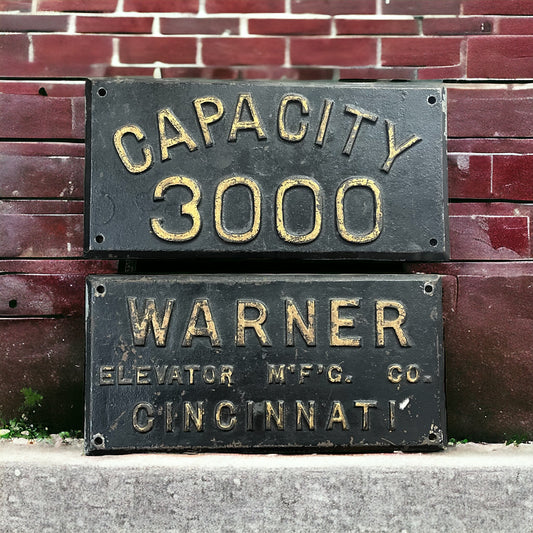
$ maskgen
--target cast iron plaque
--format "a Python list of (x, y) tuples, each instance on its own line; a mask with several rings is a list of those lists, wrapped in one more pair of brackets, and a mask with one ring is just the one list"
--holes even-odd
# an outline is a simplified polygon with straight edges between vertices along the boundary
[(445, 92), (441, 85), (382, 83), (301, 84), (162, 80), (102, 80), (87, 82), (88, 115), (86, 179), (86, 212), (85, 246), (87, 255), (102, 257), (261, 256), (430, 260), (446, 259), (448, 250), (445, 109)]
[(92, 276), (88, 278), (85, 447), (87, 453), (146, 450), (278, 450), (337, 451), (399, 449), (440, 449), (446, 444), (442, 339), (441, 284), (439, 276), (420, 275), (252, 276), (177, 275), (171, 276)]

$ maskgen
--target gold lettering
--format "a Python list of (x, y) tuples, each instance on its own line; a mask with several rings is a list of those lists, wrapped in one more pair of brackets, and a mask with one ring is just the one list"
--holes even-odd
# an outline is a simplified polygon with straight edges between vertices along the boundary
[(115, 366), (100, 366), (99, 377), (100, 375), (99, 385), (111, 385), (115, 384), (115, 380), (113, 372), (115, 371)]
[(422, 139), (413, 134), (408, 140), (407, 140), (398, 146), (396, 145), (395, 140), (395, 124), (391, 121), (385, 119), (387, 129), (388, 137), (388, 156), (385, 162), (382, 167), (385, 172), (389, 172), (391, 167), (394, 162), (395, 158), (401, 153), (409, 148)]
[(357, 347), (361, 346), (361, 339), (359, 336), (355, 337), (339, 337), (339, 331), (341, 327), (354, 327), (354, 318), (339, 318), (339, 309), (342, 307), (359, 307), (360, 298), (355, 299), (334, 299), (330, 300), (330, 346), (348, 346)]
[(152, 367), (150, 366), (137, 366), (136, 369), (136, 384), (140, 385), (151, 384), (151, 381), (148, 375), (148, 372), (151, 371)]
[(145, 136), (144, 132), (136, 125), (126, 125), (115, 131), (113, 139), (115, 148), (124, 166), (130, 173), (137, 174), (142, 172), (150, 168), (153, 162), (153, 154), (152, 147), (148, 144), (142, 148), (144, 159), (144, 163), (134, 163), (129, 157), (122, 143), (122, 139), (125, 134), (129, 133), (133, 134), (138, 141), (144, 140)]
[(231, 365), (224, 365), (220, 367), (220, 383), (222, 384), (226, 382), (230, 387), (233, 383), (232, 378), (234, 367)]
[(154, 368), (158, 384), (163, 385), (165, 381), (165, 378), (168, 367), (168, 365), (158, 366), (160, 365), (158, 365), (154, 367)]
[(308, 402), (308, 408), (307, 411), (302, 401), (296, 399), (296, 430), (300, 432), (303, 428), (302, 420), (305, 419), (307, 426), (309, 430), (315, 430), (315, 401), (312, 400)]
[[(404, 307), (400, 302), (383, 300), (376, 300), (376, 346), (385, 346), (385, 337), (384, 332), (385, 328), (393, 329), (399, 342), (402, 347), (408, 347), (409, 343), (407, 338), (401, 327), (406, 318), (406, 311)], [(396, 310), (397, 314), (396, 318), (389, 320), (385, 320), (385, 309), (388, 308)]]
[[(234, 404), (230, 401), (220, 401), (217, 405), (215, 411), (215, 419), (217, 428), (224, 431), (228, 431), (232, 430), (236, 426), (237, 420), (235, 414), (235, 408)], [(229, 411), (223, 418), (222, 412), (223, 409)]]
[(146, 337), (151, 325), (154, 336), (156, 346), (163, 347), (166, 345), (167, 332), (175, 300), (170, 298), (166, 300), (164, 313), (162, 318), (158, 315), (154, 298), (145, 298), (143, 314), (141, 319), (137, 309), (137, 297), (128, 297), (127, 299), (130, 317), (130, 320), (135, 346), (144, 346), (146, 342)]
[(377, 401), (354, 401), (354, 406), (359, 407), (363, 409), (362, 426), (362, 431), (369, 431), (369, 407), (376, 408), (377, 406)]
[(307, 131), (308, 125), (308, 121), (300, 121), (299, 131), (295, 133), (286, 131), (285, 116), (287, 105), (291, 102), (299, 102), (301, 110), (301, 115), (309, 115), (309, 107), (308, 100), (303, 96), (296, 94), (288, 94), (283, 97), (280, 103), (278, 115), (278, 128), (280, 137), (285, 140), (292, 142), (297, 142), (302, 140), (305, 136)]
[(387, 379), (392, 383), (400, 383), (402, 378), (402, 369), (401, 365), (395, 364), (388, 366)]
[(326, 131), (328, 126), (331, 110), (333, 106), (334, 102), (333, 100), (325, 99), (323, 108), (322, 115), (315, 142), (316, 145), (321, 146), (323, 145)]
[(396, 428), (396, 401), (394, 400), (389, 400), (389, 430), (393, 432)]
[[(213, 145), (213, 141), (209, 130), (208, 125), (221, 119), (224, 112), (224, 108), (220, 99), (214, 96), (205, 96), (207, 97), (197, 98), (193, 101), (197, 116), (204, 139), (205, 146), (209, 147)], [(203, 109), (203, 104), (211, 104), (215, 106), (216, 110), (213, 114), (206, 116)]]
[[(215, 229), (220, 238), (227, 242), (231, 242), (242, 243), (251, 241), (256, 237), (260, 229), (261, 213), (261, 192), (256, 182), (250, 178), (242, 177), (231, 177), (220, 182), (216, 189), (215, 196)], [(253, 217), (251, 228), (247, 231), (240, 234), (227, 232), (224, 227), (222, 210), (223, 196), (226, 190), (237, 185), (242, 185), (248, 187), (252, 195)]]
[(313, 364), (300, 364), (299, 367), (299, 384), (305, 383), (304, 382), (305, 378), (310, 376), (310, 372), (313, 368)]
[(119, 365), (117, 371), (118, 369), (118, 385), (131, 385), (133, 382), (133, 378), (129, 377), (125, 377), (124, 372), (124, 367), (123, 365)]
[(420, 370), (417, 364), (411, 364), (406, 367), (406, 380), (410, 383), (416, 383), (419, 381), (420, 377)]
[(165, 428), (166, 432), (172, 432), (173, 430), (173, 423), (172, 402), (170, 401), (166, 401), (165, 404)]
[(215, 382), (216, 376), (216, 369), (213, 365), (208, 365), (203, 368), (202, 374), (202, 378), (204, 382), (208, 384), (212, 384)]
[[(204, 337), (209, 337), (212, 347), (218, 347), (222, 345), (211, 312), (208, 299), (197, 299), (194, 304), (183, 341), (181, 346), (190, 347), (192, 344), (193, 337), (201, 336)], [(196, 325), (198, 324), (200, 310), (202, 312), (204, 321), (206, 325), (205, 327)]]
[[(383, 214), (382, 207), (381, 192), (378, 186), (373, 180), (366, 178), (350, 178), (343, 183), (337, 191), (336, 198), (337, 228), (342, 238), (349, 242), (360, 244), (371, 242), (377, 239), (381, 233), (383, 226)], [(375, 208), (374, 215), (375, 223), (373, 228), (369, 233), (362, 235), (354, 235), (348, 231), (345, 224), (344, 203), (344, 198), (347, 191), (353, 187), (365, 187), (371, 190), (374, 197), (374, 202)]]
[(342, 380), (342, 367), (339, 365), (335, 365), (333, 364), (328, 366), (327, 373), (328, 381), (331, 383), (340, 383)]
[(284, 400), (278, 400), (277, 403), (278, 405), (277, 412), (275, 411), (271, 401), (267, 400), (265, 402), (265, 428), (268, 432), (272, 429), (271, 424), (272, 419), (273, 419), (277, 429), (280, 430), (284, 430)]
[(352, 114), (356, 116), (352, 129), (344, 147), (342, 153), (346, 155), (351, 155), (352, 150), (359, 131), (360, 126), (363, 120), (364, 119), (373, 122), (377, 122), (378, 116), (374, 114), (366, 112), (349, 105), (345, 105), (345, 113)]
[(178, 176), (171, 176), (160, 181), (155, 188), (154, 193), (153, 200), (158, 201), (163, 200), (166, 190), (174, 186), (183, 186), (189, 189), (192, 194), (192, 199), (181, 206), (181, 214), (190, 216), (192, 220), (192, 226), (188, 231), (180, 233), (173, 233), (166, 230), (162, 227), (163, 218), (151, 218), (150, 222), (152, 230), (156, 236), (166, 241), (175, 242), (183, 242), (193, 239), (199, 233), (201, 226), (201, 219), (198, 207), (201, 197), (200, 189), (195, 180), (186, 177)]
[(326, 430), (333, 430), (333, 423), (340, 423), (343, 430), (349, 430), (349, 425), (345, 415), (344, 409), (342, 403), (339, 401), (333, 401), (331, 410), (326, 427)]
[(274, 364), (267, 364), (268, 374), (267, 372), (268, 378), (268, 383), (271, 384), (275, 383), (278, 384), (285, 384), (285, 364), (276, 365)]
[(247, 401), (246, 406), (246, 430), (249, 431), (253, 431), (254, 429), (253, 425), (254, 419), (254, 402), (252, 401)]
[[(322, 222), (322, 211), (323, 196), (322, 191), (319, 185), (314, 179), (301, 177), (302, 178), (289, 178), (282, 182), (277, 191), (275, 207), (276, 209), (276, 228), (280, 237), (287, 242), (295, 244), (304, 244), (314, 241), (320, 233)], [(291, 188), (298, 186), (310, 188), (313, 193), (315, 207), (313, 228), (309, 233), (302, 235), (295, 235), (288, 232), (285, 226), (283, 207), (283, 200), (286, 192)]]
[(194, 384), (194, 372), (197, 371), (197, 373), (200, 369), (200, 366), (195, 364), (193, 365), (184, 365), (183, 370), (189, 372), (189, 384)]
[[(152, 430), (154, 423), (154, 408), (151, 403), (141, 402), (135, 406), (133, 411), (132, 420), (133, 426), (136, 431), (140, 433), (146, 433)], [(146, 419), (144, 424), (141, 424), (139, 420), (143, 413)]]
[[(169, 148), (182, 143), (186, 144), (190, 152), (191, 152), (197, 149), (197, 145), (177, 118), (169, 108), (158, 111), (158, 121), (161, 155), (161, 160), (164, 161), (170, 158), (168, 148)], [(165, 119), (167, 120), (177, 133), (177, 135), (171, 137), (167, 137)]]
[[(238, 346), (245, 346), (245, 332), (246, 328), (252, 328), (255, 332), (262, 346), (271, 346), (270, 340), (262, 325), (267, 320), (267, 309), (264, 303), (257, 300), (238, 300), (237, 305), (237, 321), (236, 344)], [(245, 313), (246, 308), (252, 308), (257, 310), (259, 314), (255, 319), (246, 318)]]
[[(238, 102), (236, 106), (235, 113), (232, 123), (230, 133), (227, 140), (233, 142), (237, 140), (237, 130), (243, 130), (254, 129), (258, 139), (265, 139), (266, 135), (255, 107), (251, 94), (247, 93), (239, 94)], [(250, 115), (251, 120), (242, 120), (242, 116), (244, 105), (245, 103)]]
[(179, 384), (183, 384), (183, 381), (180, 367), (176, 365), (173, 365), (170, 369), (168, 373), (167, 384), (171, 384), (175, 381)]
[(294, 324), (296, 326), (308, 346), (316, 346), (315, 316), (315, 300), (311, 299), (306, 300), (307, 306), (307, 324), (305, 324), (298, 307), (292, 299), (286, 299), (286, 346), (294, 346)]
[(191, 431), (191, 419), (198, 433), (204, 431), (204, 418), (205, 410), (203, 401), (196, 402), (196, 411), (193, 407), (192, 403), (188, 401), (184, 401), (184, 431), (187, 432)]

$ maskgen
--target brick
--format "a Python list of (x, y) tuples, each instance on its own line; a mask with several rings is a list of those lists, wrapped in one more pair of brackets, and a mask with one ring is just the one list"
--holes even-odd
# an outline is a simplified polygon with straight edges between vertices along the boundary
[(54, 98), (38, 96), (0, 94), (0, 108), (2, 109), (3, 119), (0, 123), (0, 137), (7, 138), (76, 138), (80, 139), (84, 138), (83, 124), (84, 118), (82, 108), (77, 113), (75, 109), (84, 107), (84, 98), (64, 98), (60, 97)]
[(334, 69), (324, 68), (295, 68), (273, 67), (252, 67), (239, 70), (240, 76), (244, 79), (299, 80), (335, 80), (335, 73)]
[(194, 13), (198, 12), (199, 0), (124, 0), (124, 11), (127, 12), (131, 11), (136, 12), (156, 12), (179, 13)]
[(331, 30), (331, 19), (320, 19), (288, 18), (286, 17), (281, 19), (266, 19), (262, 18), (254, 19), (249, 19), (248, 26), (248, 30), (250, 34), (278, 35), (329, 35)]
[(488, 155), (476, 155), (465, 153), (452, 153), (448, 155), (448, 179), (449, 197), (456, 199), (492, 199), (492, 194), (491, 190), (492, 158)]
[(0, 318), (0, 342), (3, 346), (0, 357), (0, 366), (2, 370), (2, 380), (0, 380), (0, 412), (7, 418), (18, 415), (23, 399), (19, 389), (29, 387), (43, 395), (43, 401), (35, 416), (35, 421), (44, 423), (51, 431), (61, 431), (67, 428), (81, 428), (83, 419), (84, 318), (82, 316), (59, 318)]
[(52, 81), (54, 80), (38, 81), (0, 80), (0, 93), (35, 95), (58, 97), (85, 96), (85, 83), (82, 81)]
[(63, 32), (67, 30), (69, 20), (67, 15), (41, 15), (19, 14), (5, 14), (0, 17), (0, 31), (7, 32), (24, 32), (28, 31), (37, 32), (55, 32), (53, 31)]
[(527, 0), (503, 0), (498, 1), (476, 0), (463, 0), (463, 13), (466, 15), (482, 14), (487, 15), (497, 14), (522, 15), (532, 15), (531, 1)]
[(120, 61), (126, 63), (152, 63), (156, 61), (167, 63), (195, 63), (196, 59), (196, 39), (191, 37), (148, 37), (126, 36), (119, 39), (119, 53)]
[(504, 154), (500, 155), (494, 155), (493, 186), (495, 198), (509, 200), (533, 201), (533, 155), (515, 155)]
[(389, 14), (422, 15), (443, 15), (447, 14), (458, 15), (460, 12), (461, 0), (380, 0), (382, 5), (382, 14)]
[(26, 12), (30, 12), (32, 8), (32, 0), (0, 0), (0, 11), (11, 11)]
[(27, 63), (29, 59), (29, 39), (27, 35), (23, 34), (12, 34), (8, 35), (0, 35), (0, 75), (6, 76), (17, 75), (20, 71), (22, 65)]
[(502, 35), (533, 35), (533, 17), (503, 17), (498, 19), (497, 26), (498, 33)]
[(38, 198), (66, 198), (70, 199), (83, 198), (84, 158), (67, 156), (21, 155), (2, 154), (0, 150), (0, 197), (27, 198), (33, 197)]
[(58, 215), (83, 214), (83, 202), (74, 200), (73, 201), (55, 200), (0, 200), (0, 214), (11, 215)]
[(41, 34), (33, 36), (33, 40), (36, 75), (45, 76), (104, 76), (106, 66), (111, 62), (112, 52), (112, 37), (100, 35), (52, 35)]
[(234, 35), (239, 34), (239, 30), (240, 22), (238, 18), (232, 17), (180, 17), (168, 18), (162, 17), (160, 20), (160, 30), (162, 34), (193, 34)]
[(361, 67), (360, 68), (344, 69), (340, 69), (339, 78), (341, 80), (416, 80), (416, 69), (405, 67)]
[(448, 137), (533, 137), (533, 89), (517, 86), (513, 89), (509, 88), (482, 88), (478, 85), (467, 88), (448, 88)]
[(152, 66), (148, 67), (126, 66), (107, 66), (105, 70), (105, 77), (122, 77), (126, 76), (145, 77), (153, 77), (155, 67)]
[(237, 79), (239, 76), (239, 71), (238, 69), (223, 67), (218, 68), (216, 67), (163, 67), (161, 70), (163, 78), (196, 78), (219, 79)]
[(462, 64), (460, 65), (452, 66), (430, 67), (418, 68), (418, 80), (451, 80), (462, 79), (466, 77), (466, 65)]
[(270, 13), (285, 12), (285, 0), (270, 0), (266, 1), (262, 0), (206, 0), (206, 13)]
[(113, 33), (117, 34), (126, 33), (152, 33), (153, 17), (114, 17), (92, 16), (76, 16), (76, 32), (81, 33)]
[(376, 64), (377, 46), (377, 40), (373, 38), (357, 37), (353, 38), (349, 37), (340, 37), (332, 39), (312, 38), (292, 38), (290, 44), (290, 51), (291, 63), (294, 65), (319, 65), (342, 66), (364, 66)]
[(533, 78), (533, 64), (531, 50), (533, 46), (533, 36), (494, 36), (492, 37), (472, 37), (468, 39), (467, 54), (467, 71), (468, 77), (475, 78)]
[(335, 22), (338, 35), (418, 35), (418, 22), (414, 19), (373, 19), (336, 18)]
[(117, 6), (118, 0), (93, 0), (89, 1), (83, 0), (37, 0), (37, 11), (79, 12), (114, 12)]
[(456, 152), (491, 153), (507, 153), (526, 154), (533, 153), (533, 139), (492, 138), (453, 138), (448, 140), (448, 152)]
[(462, 39), (451, 37), (407, 37), (403, 38), (382, 38), (382, 64), (386, 66), (433, 66), (456, 65), (460, 63), (460, 50)]
[(479, 34), (489, 34), (494, 33), (495, 19), (484, 17), (455, 17), (445, 18), (440, 17), (436, 18), (425, 18), (422, 22), (423, 35), (456, 35)]
[(255, 38), (242, 38), (236, 37), (222, 38), (214, 37), (212, 38), (204, 38), (202, 50), (203, 60), (206, 65), (281, 65), (284, 63), (285, 50), (285, 39), (275, 37)]
[(291, 9), (292, 13), (312, 13), (333, 15), (350, 14), (374, 14), (376, 11), (376, 4), (375, 0), (292, 0), (291, 3)]
[(45, 156), (84, 157), (85, 147), (83, 143), (61, 142), (18, 142), (0, 142), (0, 155), (29, 156)]

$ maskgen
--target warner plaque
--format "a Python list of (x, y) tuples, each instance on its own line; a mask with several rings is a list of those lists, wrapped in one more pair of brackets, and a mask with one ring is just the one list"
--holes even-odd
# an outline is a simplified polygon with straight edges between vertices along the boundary
[(440, 276), (416, 275), (255, 276), (175, 275), (171, 276), (89, 276), (87, 283), (88, 316), (87, 323), (86, 403), (85, 449), (88, 454), (135, 451), (266, 450), (288, 451), (427, 450), (440, 449), (446, 444), (442, 334), (441, 285)]
[(85, 247), (87, 255), (102, 257), (202, 257), (211, 256), (391, 259), (396, 260), (442, 260), (448, 256), (445, 109), (445, 90), (441, 85), (406, 83), (304, 83), (159, 80), (99, 80), (87, 82), (88, 119), (87, 128)]

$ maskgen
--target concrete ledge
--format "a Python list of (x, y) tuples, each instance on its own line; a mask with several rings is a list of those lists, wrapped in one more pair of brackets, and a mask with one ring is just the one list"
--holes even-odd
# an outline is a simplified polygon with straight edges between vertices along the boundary
[(413, 532), (445, 531), (464, 532), (531, 531), (533, 520), (533, 445), (508, 446), (467, 444), (430, 454), (307, 455), (303, 456), (204, 454), (200, 455), (148, 454), (90, 457), (81, 456), (81, 444), (76, 442), (69, 446), (5, 443), (0, 444), (0, 530), (14, 532), (90, 531), (203, 532), (213, 531), (296, 532), (302, 531)]

